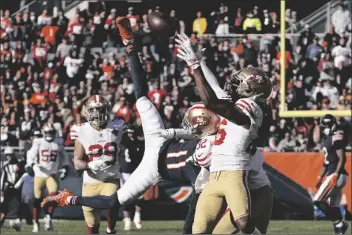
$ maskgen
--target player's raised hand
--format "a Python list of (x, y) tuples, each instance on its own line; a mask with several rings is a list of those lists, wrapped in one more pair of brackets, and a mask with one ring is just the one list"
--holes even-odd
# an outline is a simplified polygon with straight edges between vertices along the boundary
[(186, 62), (188, 66), (194, 69), (198, 68), (200, 65), (200, 61), (201, 57), (198, 55), (196, 53), (193, 47), (192, 46), (190, 39), (184, 34), (178, 34), (175, 39), (176, 43), (177, 43), (176, 46), (178, 49), (177, 53), (177, 57), (178, 57)]

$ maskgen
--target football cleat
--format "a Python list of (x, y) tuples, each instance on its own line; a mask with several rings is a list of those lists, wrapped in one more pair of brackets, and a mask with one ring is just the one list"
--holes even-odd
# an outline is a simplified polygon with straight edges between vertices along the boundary
[(133, 223), (134, 221), (135, 226), (138, 230), (141, 229), (142, 229), (141, 216), (142, 215), (138, 212), (136, 212), (134, 216)]
[(41, 204), (41, 207), (43, 207), (46, 205), (48, 205), (56, 207), (65, 207), (68, 205), (68, 201), (67, 198), (73, 196), (72, 192), (66, 189), (62, 190), (64, 191), (59, 191), (59, 193), (57, 195), (53, 196), (49, 196), (45, 197)]
[(116, 234), (116, 230), (114, 229), (112, 230), (108, 227), (107, 226), (106, 233), (107, 234)]
[(53, 229), (52, 220), (50, 215), (46, 215), (44, 218), (44, 227), (45, 231), (53, 231)]
[(124, 218), (124, 230), (127, 231), (131, 230), (131, 219), (127, 217), (128, 218)]
[(32, 232), (34, 233), (38, 233), (39, 231), (39, 223), (35, 221), (33, 221), (33, 227)]
[(118, 17), (116, 20), (116, 24), (119, 30), (120, 34), (121, 37), (125, 45), (128, 45), (131, 41), (133, 38), (133, 33), (129, 19), (125, 17)]

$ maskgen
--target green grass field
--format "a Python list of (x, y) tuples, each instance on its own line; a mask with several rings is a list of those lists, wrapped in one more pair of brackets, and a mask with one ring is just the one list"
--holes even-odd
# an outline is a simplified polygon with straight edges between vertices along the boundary
[[(332, 226), (330, 222), (326, 221), (271, 221), (269, 227), (268, 234), (333, 234)], [(134, 229), (128, 232), (123, 231), (123, 223), (118, 221), (118, 234), (156, 234), (160, 233), (167, 234), (180, 234), (182, 231), (183, 221), (144, 221), (142, 230), (136, 230)], [(82, 221), (75, 221), (59, 220), (54, 222), (54, 231), (50, 232), (46, 232), (43, 230), (39, 233), (48, 234), (83, 234), (86, 232), (85, 223)], [(27, 225), (23, 225), (21, 232), (17, 232), (9, 228), (8, 222), (6, 222), (0, 234), (30, 234), (32, 227)], [(100, 229), (101, 234), (105, 234), (106, 222), (102, 222)], [(351, 225), (348, 231), (346, 234), (351, 234)]]

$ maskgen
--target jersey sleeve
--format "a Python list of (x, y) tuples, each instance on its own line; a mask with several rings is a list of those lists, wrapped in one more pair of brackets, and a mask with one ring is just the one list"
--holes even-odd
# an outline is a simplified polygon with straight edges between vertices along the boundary
[(27, 151), (26, 162), (27, 162), (26, 166), (31, 166), (37, 162), (37, 160), (39, 152), (40, 139), (34, 139), (32, 143), (32, 144), (31, 148)]
[(245, 99), (240, 99), (234, 104), (238, 107), (249, 117), (251, 122), (249, 130), (250, 136), (253, 140), (254, 139), (258, 137), (258, 131), (262, 124), (263, 120), (263, 112), (259, 105), (253, 100), (248, 98), (243, 98)]
[(346, 145), (345, 147), (344, 134), (343, 130), (337, 130), (334, 135), (333, 138), (333, 143), (334, 147), (336, 150), (345, 149)]
[(211, 162), (212, 148), (213, 145), (211, 141), (207, 138), (200, 140), (196, 147), (195, 154), (194, 152), (194, 157), (196, 161), (199, 165), (203, 167), (207, 167), (209, 166)]
[(79, 136), (81, 130), (81, 126), (75, 124), (71, 126), (70, 131), (70, 139), (72, 140), (76, 140), (80, 137)]

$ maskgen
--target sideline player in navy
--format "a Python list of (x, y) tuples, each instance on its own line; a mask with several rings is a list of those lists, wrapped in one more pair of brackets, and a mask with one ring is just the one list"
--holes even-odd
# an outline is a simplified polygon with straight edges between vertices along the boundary
[(346, 143), (344, 140), (344, 132), (338, 127), (337, 122), (334, 116), (329, 114), (327, 114), (321, 118), (321, 130), (324, 134), (323, 141), (323, 145), (324, 163), (316, 185), (318, 191), (315, 195), (314, 199), (314, 203), (333, 223), (335, 234), (345, 234), (349, 224), (343, 220), (340, 210), (340, 203), (342, 195), (342, 188), (346, 185), (348, 174), (345, 169), (346, 157), (345, 153)]
[[(128, 180), (131, 175), (136, 169), (140, 163), (142, 159), (144, 151), (145, 146), (144, 145), (144, 141), (137, 138), (134, 128), (127, 128), (127, 134), (122, 139), (121, 143), (123, 150), (119, 160), (121, 177), (120, 180), (120, 184), (122, 187), (127, 180)], [(124, 230), (128, 231), (131, 230), (131, 226), (132, 222), (131, 217), (131, 211), (135, 210), (133, 221), (137, 229), (142, 229), (141, 216), (141, 208), (137, 199), (137, 201), (127, 205), (124, 205), (123, 211), (124, 221)]]

